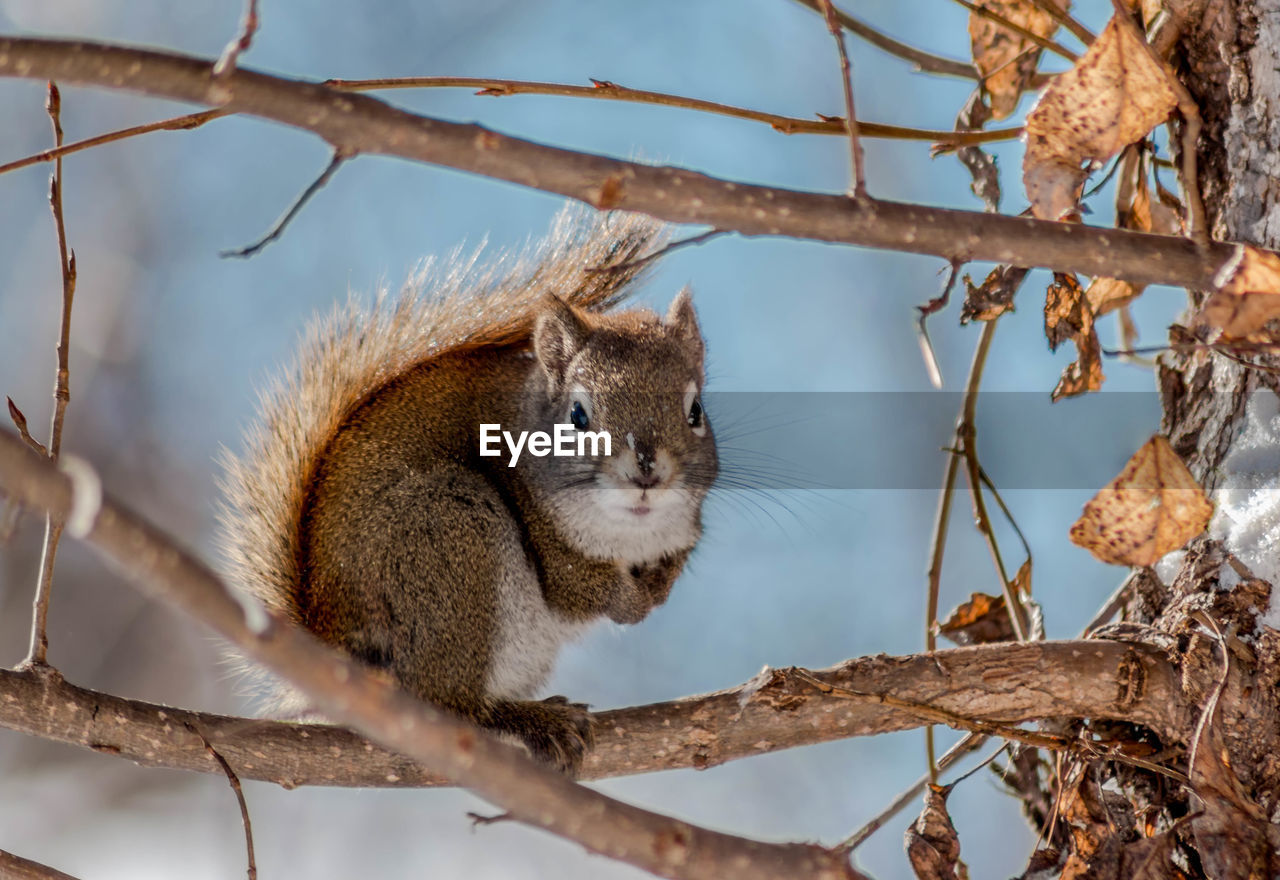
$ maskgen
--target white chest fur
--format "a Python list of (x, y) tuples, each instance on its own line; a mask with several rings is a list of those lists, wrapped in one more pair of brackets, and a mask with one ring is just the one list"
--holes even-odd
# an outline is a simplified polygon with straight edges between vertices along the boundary
[(491, 659), (486, 685), (488, 695), (510, 699), (531, 699), (545, 684), (561, 647), (581, 634), (591, 623), (571, 621), (546, 605), (534, 570), (519, 556), (507, 556), (522, 560), (507, 567), (497, 586), (496, 639), (497, 650)]

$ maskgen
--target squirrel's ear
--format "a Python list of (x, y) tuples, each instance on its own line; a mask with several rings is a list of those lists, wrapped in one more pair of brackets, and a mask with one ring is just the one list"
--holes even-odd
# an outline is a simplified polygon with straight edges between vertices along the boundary
[(697, 347), (700, 356), (703, 343), (692, 301), (690, 289), (686, 287), (680, 291), (672, 302), (663, 323), (677, 341)]
[(569, 364), (581, 348), (590, 332), (586, 324), (573, 308), (555, 295), (547, 297), (545, 310), (538, 316), (533, 338), (536, 357), (546, 373), (552, 388), (557, 388), (564, 382)]

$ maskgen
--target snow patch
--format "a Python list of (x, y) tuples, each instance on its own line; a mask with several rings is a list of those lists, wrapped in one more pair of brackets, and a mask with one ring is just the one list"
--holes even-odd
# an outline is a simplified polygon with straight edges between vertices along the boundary
[[(1270, 606), (1259, 622), (1280, 629), (1280, 541), (1280, 397), (1269, 391), (1254, 393), (1247, 403), (1242, 427), (1221, 467), (1219, 487), (1214, 494), (1216, 512), (1209, 529), (1210, 536), (1220, 541), (1257, 576), (1268, 581), (1274, 587)], [(1228, 589), (1240, 581), (1224, 567), (1221, 584)]]

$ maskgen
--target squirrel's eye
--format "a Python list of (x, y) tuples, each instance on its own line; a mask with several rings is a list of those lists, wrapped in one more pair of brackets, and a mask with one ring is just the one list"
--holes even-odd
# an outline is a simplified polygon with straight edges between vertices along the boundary
[(584, 408), (580, 402), (574, 401), (570, 410), (570, 420), (575, 427), (579, 430), (585, 430), (588, 426), (589, 422), (589, 418)]
[(703, 419), (703, 410), (699, 400), (695, 397), (690, 404), (687, 416), (687, 422), (691, 428), (698, 428), (702, 425)]

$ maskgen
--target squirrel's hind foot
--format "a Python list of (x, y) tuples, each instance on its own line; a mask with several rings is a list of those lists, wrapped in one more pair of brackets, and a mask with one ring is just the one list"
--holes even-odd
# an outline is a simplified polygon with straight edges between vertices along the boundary
[(491, 714), (490, 725), (493, 729), (513, 735), (525, 744), (534, 757), (571, 776), (576, 776), (586, 754), (594, 743), (594, 725), (586, 704), (572, 703), (564, 696), (554, 696), (542, 701), (502, 701), (495, 705)]

